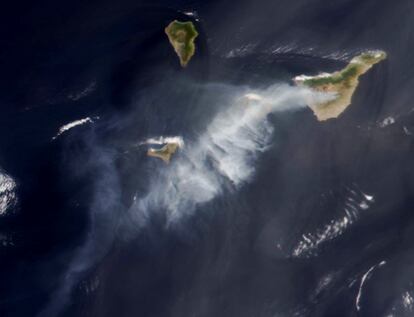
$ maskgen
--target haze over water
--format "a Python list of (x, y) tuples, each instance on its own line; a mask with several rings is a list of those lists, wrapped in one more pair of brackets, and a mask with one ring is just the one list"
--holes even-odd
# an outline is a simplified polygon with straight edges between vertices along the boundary
[[(57, 3), (41, 1), (21, 9), (17, 4), (5, 4), (1, 14), (2, 34), (0, 109), (0, 316), (316, 316), (409, 316), (413, 313), (412, 226), (412, 136), (414, 132), (412, 99), (413, 3), (409, 1), (340, 0), (327, 5), (325, 1), (294, 1), (188, 2), (184, 1), (149, 3), (125, 0), (108, 1), (65, 1)], [(292, 86), (294, 76), (340, 70), (361, 51), (383, 49), (389, 57), (362, 76), (350, 107), (336, 119), (318, 122), (304, 100), (312, 93)], [(163, 30), (174, 20), (192, 20), (200, 34), (196, 41), (196, 54), (183, 70)], [(169, 164), (146, 155), (147, 150), (173, 140), (181, 145)], [(311, 95), (322, 100), (331, 96)]]

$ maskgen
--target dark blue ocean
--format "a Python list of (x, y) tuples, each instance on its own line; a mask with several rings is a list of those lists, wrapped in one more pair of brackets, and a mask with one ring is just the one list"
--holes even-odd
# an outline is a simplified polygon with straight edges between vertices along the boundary
[[(271, 317), (414, 316), (414, 136), (414, 2), (410, 0), (325, 0), (157, 1), (125, 0), (55, 1), (3, 2), (0, 20), (0, 316), (9, 317), (233, 317)], [(350, 107), (337, 118), (319, 123), (309, 107), (297, 105), (292, 78), (301, 74), (312, 75), (340, 70), (357, 54), (369, 50), (384, 50), (388, 57), (361, 77)], [(174, 19), (193, 22), (199, 34), (195, 42), (197, 51), (187, 67), (182, 69), (163, 29)], [(177, 136), (186, 142), (168, 164), (146, 155), (150, 139)], [(257, 120), (238, 110), (242, 96), (251, 92), (272, 96), (276, 108)]]

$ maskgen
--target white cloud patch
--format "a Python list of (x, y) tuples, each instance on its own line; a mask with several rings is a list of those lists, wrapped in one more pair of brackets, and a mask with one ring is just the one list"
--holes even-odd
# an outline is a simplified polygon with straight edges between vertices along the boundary
[(368, 279), (371, 277), (373, 271), (378, 268), (386, 264), (386, 261), (383, 261), (378, 264), (373, 266), (362, 276), (358, 292), (355, 302), (355, 304), (357, 311), (360, 311), (361, 309), (361, 297), (363, 293), (363, 288)]
[(144, 141), (139, 143), (139, 145), (164, 145), (162, 144), (172, 143), (177, 144), (180, 148), (184, 147), (184, 141), (182, 137), (180, 136), (171, 136), (165, 137), (161, 136), (159, 137), (149, 138)]
[[(93, 123), (94, 121), (92, 118), (88, 117), (85, 118), (77, 120), (74, 121), (64, 125), (61, 127), (60, 127), (58, 132), (52, 139), (54, 140), (61, 135), (67, 131), (75, 127), (86, 124), (87, 123)], [(100, 118), (95, 118), (98, 119)]]
[(1, 172), (1, 169), (0, 172), (0, 216), (6, 214), (9, 208), (13, 207), (16, 203), (16, 199), (17, 199), (15, 192), (16, 184), (14, 180), (10, 176), (6, 174)]
[(394, 117), (390, 116), (388, 117), (387, 117), (380, 122), (379, 125), (382, 128), (384, 128), (395, 123), (396, 121), (396, 119)]

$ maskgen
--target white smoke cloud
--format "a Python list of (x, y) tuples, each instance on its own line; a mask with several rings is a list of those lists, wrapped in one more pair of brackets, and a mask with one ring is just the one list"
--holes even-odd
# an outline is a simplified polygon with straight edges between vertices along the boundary
[[(306, 107), (306, 100), (313, 98), (321, 102), (329, 100), (332, 96), (314, 92), (304, 88), (285, 85), (274, 85), (262, 90), (254, 90), (231, 87), (229, 104), (223, 105), (222, 109), (210, 123), (205, 131), (195, 141), (186, 143), (186, 147), (174, 158), (169, 166), (160, 169), (159, 174), (154, 177), (147, 195), (135, 201), (130, 211), (132, 216), (140, 226), (145, 224), (152, 211), (166, 210), (167, 214), (167, 222), (171, 224), (179, 220), (182, 216), (192, 213), (198, 205), (211, 201), (222, 192), (225, 184), (231, 184), (235, 190), (253, 178), (255, 170), (255, 162), (259, 154), (267, 149), (270, 145), (273, 128), (267, 118), (268, 114), (284, 111), (293, 111)], [(153, 141), (168, 141), (161, 138)]]
[(86, 243), (76, 252), (60, 284), (48, 306), (38, 314), (38, 317), (58, 316), (68, 302), (73, 288), (81, 279), (86, 271), (102, 258), (109, 249), (118, 230), (127, 237), (135, 237), (135, 233), (145, 226), (149, 218), (155, 213), (163, 211), (168, 225), (174, 225), (184, 216), (193, 214), (197, 207), (216, 198), (227, 188), (237, 189), (254, 177), (257, 156), (270, 146), (273, 127), (267, 119), (268, 114), (284, 111), (291, 111), (304, 108), (309, 97), (326, 101), (329, 96), (312, 92), (306, 89), (287, 85), (273, 85), (266, 89), (258, 90), (235, 87), (225, 87), (227, 97), (219, 100), (228, 100), (218, 113), (196, 139), (184, 142), (181, 136), (172, 136), (146, 139), (137, 145), (163, 144), (170, 142), (179, 144), (180, 148), (169, 165), (163, 165), (152, 175), (147, 194), (135, 199), (127, 214), (118, 212), (123, 209), (120, 205), (121, 190), (112, 152), (96, 146), (91, 161), (101, 176), (96, 183), (96, 190), (91, 208), (91, 227)]

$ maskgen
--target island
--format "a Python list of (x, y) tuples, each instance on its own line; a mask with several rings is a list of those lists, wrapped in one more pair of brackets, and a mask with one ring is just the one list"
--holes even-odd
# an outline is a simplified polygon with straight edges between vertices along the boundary
[(388, 55), (383, 51), (367, 51), (353, 58), (347, 66), (342, 70), (331, 73), (324, 73), (314, 76), (309, 76), (301, 75), (294, 78), (293, 80), (296, 85), (306, 87), (318, 92), (333, 93), (333, 98), (326, 102), (318, 103), (311, 99), (307, 100), (309, 106), (319, 121), (322, 121), (338, 117), (351, 103), (352, 97), (358, 85), (360, 76), (364, 74), (374, 65), (385, 59)]
[(185, 22), (180, 22), (176, 20), (168, 25), (165, 29), (165, 33), (166, 33), (170, 42), (179, 58), (182, 67), (186, 67), (188, 63), (192, 57), (195, 53), (195, 45), (194, 41), (198, 35), (198, 33), (194, 25), (191, 21)]
[(156, 157), (162, 159), (167, 165), (170, 161), (172, 156), (177, 150), (180, 144), (176, 143), (168, 143), (165, 145), (160, 149), (158, 149), (150, 148), (147, 153), (148, 156)]

